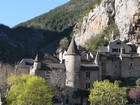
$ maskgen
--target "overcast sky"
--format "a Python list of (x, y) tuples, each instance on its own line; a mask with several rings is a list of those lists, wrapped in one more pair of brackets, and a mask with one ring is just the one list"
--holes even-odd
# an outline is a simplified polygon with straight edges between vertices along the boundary
[(70, 0), (0, 0), (0, 23), (6, 25), (10, 27), (12, 27), (22, 22), (24, 22), (35, 17), (47, 12), (52, 9), (54, 9), (54, 8), (63, 4), (64, 4)]

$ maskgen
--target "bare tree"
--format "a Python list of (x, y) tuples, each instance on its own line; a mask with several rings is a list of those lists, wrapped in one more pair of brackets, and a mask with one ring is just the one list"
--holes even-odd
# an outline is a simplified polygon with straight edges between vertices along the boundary
[(56, 98), (61, 100), (62, 104), (65, 105), (65, 96), (67, 95), (68, 89), (65, 84), (66, 75), (66, 71), (63, 69), (52, 69), (52, 70), (48, 72), (48, 77), (47, 81), (50, 85), (50, 87), (51, 85), (54, 92), (54, 94)]

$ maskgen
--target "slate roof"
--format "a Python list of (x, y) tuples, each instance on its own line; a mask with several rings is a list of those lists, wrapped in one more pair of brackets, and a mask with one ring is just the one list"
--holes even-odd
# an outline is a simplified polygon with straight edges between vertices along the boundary
[(41, 62), (44, 57), (42, 53), (40, 51), (36, 56), (34, 62)]
[(69, 55), (80, 55), (79, 50), (78, 51), (77, 46), (74, 40), (75, 39), (72, 39), (70, 45), (69, 46), (66, 54)]
[(17, 67), (27, 68), (32, 67), (33, 63), (33, 59), (25, 58), (23, 59), (22, 59), (16, 67), (19, 68)]
[(121, 55), (123, 56), (121, 57), (126, 58), (140, 58), (140, 55), (135, 53), (126, 53)]
[(41, 70), (46, 70), (59, 69), (64, 69), (65, 71), (65, 65), (63, 64), (58, 63), (60, 64), (57, 63), (50, 63), (44, 64), (44, 62), (41, 66)]
[(81, 64), (81, 66), (80, 70), (85, 71), (87, 70), (92, 71), (98, 71), (99, 70), (99, 66), (92, 64)]

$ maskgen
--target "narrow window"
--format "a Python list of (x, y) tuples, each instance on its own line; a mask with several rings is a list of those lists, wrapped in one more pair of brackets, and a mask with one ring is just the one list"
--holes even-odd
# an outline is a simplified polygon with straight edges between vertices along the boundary
[(134, 64), (130, 63), (130, 67), (134, 66), (132, 65)]
[(122, 52), (125, 53), (125, 49), (124, 48)]
[(86, 78), (90, 78), (90, 72), (86, 72)]

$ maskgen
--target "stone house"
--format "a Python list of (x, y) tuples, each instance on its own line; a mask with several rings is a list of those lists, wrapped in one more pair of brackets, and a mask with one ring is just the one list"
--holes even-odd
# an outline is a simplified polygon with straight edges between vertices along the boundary
[(139, 60), (140, 60), (139, 50), (137, 50), (137, 46), (129, 42), (130, 43), (124, 43), (126, 42), (119, 40), (121, 39), (118, 39), (111, 42), (110, 42), (108, 46), (103, 49), (109, 49), (104, 51), (102, 49), (104, 48), (99, 49), (98, 56), (98, 58), (94, 60), (97, 62), (98, 62), (102, 79), (107, 78), (105, 77), (110, 77), (112, 79), (126, 78), (130, 77), (139, 78), (140, 76), (140, 70), (139, 66), (140, 64)]
[(111, 55), (120, 55), (120, 53), (128, 53), (132, 52), (132, 50), (131, 46), (128, 45), (131, 43), (128, 43), (128, 44), (123, 41), (119, 40), (121, 39), (117, 39), (115, 40), (114, 40), (110, 42), (109, 42), (108, 46), (104, 47), (99, 47), (98, 50), (99, 52), (104, 53), (109, 53)]

